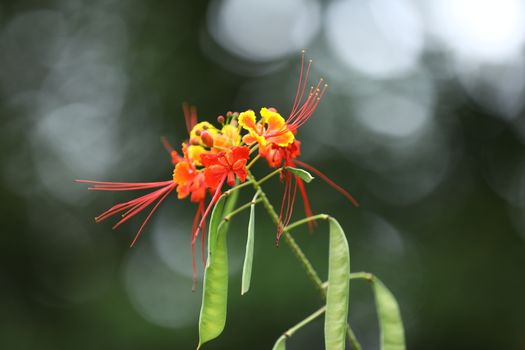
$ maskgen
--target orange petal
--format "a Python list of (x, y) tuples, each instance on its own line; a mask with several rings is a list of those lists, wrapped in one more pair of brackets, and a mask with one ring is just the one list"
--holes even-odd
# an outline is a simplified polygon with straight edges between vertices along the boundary
[(267, 124), (267, 128), (265, 134), (265, 138), (267, 142), (276, 144), (281, 147), (286, 147), (293, 142), (294, 138), (293, 133), (288, 130), (286, 123), (283, 117), (278, 113), (274, 111), (270, 110), (266, 108), (261, 108), (261, 116), (263, 117), (263, 121)]
[(267, 141), (275, 144), (281, 147), (286, 147), (290, 144), (293, 143), (295, 137), (294, 136), (292, 132), (288, 131), (285, 132), (281, 134), (276, 134), (276, 136), (268, 137), (267, 136)]
[(249, 110), (242, 112), (239, 116), (238, 120), (240, 126), (249, 131), (250, 135), (261, 145), (266, 145), (266, 140), (261, 134), (260, 130), (261, 126), (256, 124), (255, 114), (253, 110)]
[(247, 134), (245, 135), (244, 135), (242, 139), (245, 144), (250, 145), (258, 141), (257, 140), (257, 139), (252, 136), (253, 135)]
[(188, 185), (180, 186), (180, 185), (177, 187), (178, 199), (183, 199), (185, 198), (189, 195), (190, 191), (190, 186)]
[(251, 130), (255, 130), (256, 128), (256, 119), (255, 114), (253, 110), (248, 110), (239, 114), (238, 121), (240, 126), (249, 131)]
[(176, 166), (173, 173), (173, 181), (179, 185), (180, 188), (180, 186), (184, 186), (192, 180), (195, 175), (193, 169), (191, 169), (190, 165), (185, 161), (181, 162), (179, 162)]
[(271, 117), (274, 118), (276, 117), (281, 119), (282, 120), (282, 124), (283, 126), (285, 122), (284, 119), (275, 109), (271, 108), (271, 109), (263, 107), (260, 111), (261, 116), (264, 123), (268, 123), (268, 119)]

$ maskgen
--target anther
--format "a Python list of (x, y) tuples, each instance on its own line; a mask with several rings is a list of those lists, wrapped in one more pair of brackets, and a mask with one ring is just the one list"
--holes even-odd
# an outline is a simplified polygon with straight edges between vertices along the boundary
[(203, 143), (205, 145), (210, 148), (214, 146), (213, 145), (214, 141), (212, 136), (209, 132), (205, 131), (203, 131), (200, 136)]
[(194, 137), (195, 138), (191, 138), (190, 140), (190, 144), (193, 145), (199, 145), (200, 143), (198, 139)]
[(199, 129), (198, 128), (195, 132), (196, 136), (200, 136), (201, 134), (201, 130)]

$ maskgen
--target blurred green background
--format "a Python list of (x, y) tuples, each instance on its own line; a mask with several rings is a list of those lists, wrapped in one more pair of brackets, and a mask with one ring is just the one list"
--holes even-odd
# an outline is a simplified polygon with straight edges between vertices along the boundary
[[(72, 180), (79, 178), (114, 181), (154, 181), (170, 179), (172, 167), (159, 139), (164, 135), (175, 145), (186, 139), (181, 107), (183, 101), (198, 105), (200, 120), (212, 120), (227, 111), (274, 106), (285, 114), (290, 110), (297, 81), (300, 49), (314, 60), (312, 75), (328, 80), (329, 89), (315, 114), (297, 135), (303, 143), (303, 160), (319, 168), (352, 193), (362, 204), (357, 209), (319, 180), (308, 185), (314, 212), (327, 212), (339, 219), (349, 238), (353, 270), (376, 273), (392, 290), (400, 302), (409, 349), (525, 349), (525, 116), (523, 112), (525, 81), (525, 2), (518, 0), (411, 1), (219, 0), (211, 2), (153, 1), (24, 1), (0, 2), (0, 203), (2, 210), (0, 245), (0, 349), (192, 349), (196, 347), (201, 290), (191, 293), (190, 228), (194, 205), (170, 197), (151, 220), (135, 248), (128, 246), (141, 221), (137, 218), (114, 233), (109, 222), (95, 225), (92, 218), (113, 204), (133, 198), (131, 193), (92, 193)], [(205, 345), (206, 349), (269, 349), (282, 332), (319, 307), (320, 301), (286, 246), (274, 247), (275, 229), (260, 208), (256, 218), (256, 245), (252, 289), (240, 298), (240, 271), (248, 216), (237, 218), (230, 233), (231, 273), (228, 322), (222, 337)], [(365, 349), (378, 349), (378, 332), (370, 287), (357, 281), (351, 287), (350, 320)], [(298, 230), (295, 236), (315, 265), (326, 276), (327, 239), (325, 223), (314, 233)], [(318, 320), (289, 340), (289, 349), (323, 349), (322, 320)], [(274, 202), (279, 203), (282, 186), (277, 180), (265, 186)], [(253, 194), (248, 190), (240, 196), (247, 201)]]

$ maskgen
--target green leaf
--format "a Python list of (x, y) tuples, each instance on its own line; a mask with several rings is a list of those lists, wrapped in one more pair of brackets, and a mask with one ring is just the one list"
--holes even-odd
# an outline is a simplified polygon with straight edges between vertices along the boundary
[[(208, 255), (210, 255), (210, 252), (213, 251), (214, 245), (216, 241), (217, 233), (212, 240), (212, 232), (216, 233), (223, 217), (223, 212), (225, 201), (225, 196), (220, 196), (212, 211), (209, 224), (208, 248)], [(206, 260), (209, 261), (209, 259)]]
[(273, 350), (286, 350), (286, 341), (287, 337), (284, 335), (280, 336), (274, 345), (272, 349)]
[(212, 212), (209, 226), (208, 247), (208, 256), (204, 275), (202, 303), (199, 321), (199, 348), (206, 342), (215, 338), (221, 334), (224, 328), (226, 320), (227, 308), (228, 270), (227, 243), (226, 239), (227, 235), (226, 226), (218, 223), (222, 221), (225, 197), (221, 196), (215, 205)]
[(399, 307), (395, 298), (388, 288), (376, 277), (373, 277), (373, 285), (380, 328), (381, 336), (381, 350), (405, 350), (405, 343), (404, 330)]
[(311, 174), (303, 169), (291, 167), (286, 167), (285, 169), (295, 175), (302, 179), (303, 181), (307, 183), (311, 182), (314, 178)]
[(241, 291), (241, 295), (244, 295), (249, 290), (250, 286), (252, 270), (253, 260), (254, 243), (255, 219), (255, 203), (260, 192), (257, 192), (254, 196), (250, 208), (250, 214), (248, 226), (248, 232), (246, 245), (245, 256), (243, 266), (242, 276)]
[[(239, 190), (235, 190), (237, 191), (234, 191), (227, 197), (226, 204), (225, 204), (223, 216), (226, 215), (230, 214), (235, 208), (240, 191)], [(236, 184), (237, 186), (238, 182), (236, 182)]]
[(350, 263), (349, 247), (344, 232), (338, 222), (333, 218), (329, 218), (330, 233), (329, 244), (329, 264), (325, 322), (324, 328), (325, 336), (325, 345), (326, 349), (335, 350), (344, 350), (347, 325), (349, 297)]

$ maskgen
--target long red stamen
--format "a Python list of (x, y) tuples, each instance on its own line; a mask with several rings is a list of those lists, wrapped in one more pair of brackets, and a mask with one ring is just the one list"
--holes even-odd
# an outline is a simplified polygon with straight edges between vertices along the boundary
[[(293, 209), (295, 204), (295, 200), (297, 192), (297, 182), (294, 183), (295, 176), (288, 172), (286, 172), (285, 177), (285, 189), (282, 200), (279, 218), (278, 228), (276, 241), (276, 245), (278, 245), (281, 236), (286, 228), (290, 222), (293, 213)], [(294, 185), (293, 192), (292, 191), (292, 185)]]
[[(194, 231), (192, 239), (192, 251), (194, 251), (195, 242), (198, 236), (200, 231), (205, 225), (206, 221), (206, 217), (208, 216), (210, 211), (213, 206), (217, 201), (221, 193), (221, 190), (227, 176), (224, 175), (219, 184), (209, 204), (205, 211), (202, 215), (200, 222), (196, 230)], [(194, 273), (193, 290), (195, 290), (197, 281), (196, 280), (196, 266), (195, 259), (193, 256), (194, 268)]]
[(88, 188), (88, 190), (113, 191), (119, 191), (136, 190), (156, 188), (163, 187), (174, 182), (170, 180), (158, 182), (142, 182), (138, 183), (116, 182), (106, 182), (87, 180), (75, 180), (75, 182), (82, 183), (88, 183), (94, 186)]
[(299, 165), (299, 166), (308, 170), (318, 176), (328, 184), (348, 199), (354, 206), (358, 207), (359, 205), (352, 195), (334, 182), (327, 176), (317, 169), (310, 165), (296, 159), (295, 158), (294, 162)]
[(193, 236), (192, 243), (196, 240), (197, 236), (204, 224), (205, 220), (211, 209), (218, 199), (221, 193), (221, 190), (227, 176), (225, 174), (219, 183), (219, 184), (206, 210), (203, 215), (199, 224)]
[[(147, 207), (157, 199), (164, 195), (169, 188), (170, 187), (165, 187), (167, 188), (163, 188), (143, 197), (148, 197), (142, 201), (135, 201), (134, 200), (135, 204), (131, 204), (132, 206), (122, 215), (122, 219), (118, 223), (113, 226), (113, 229), (117, 229), (120, 225), (127, 221)], [(98, 220), (99, 223), (102, 220)]]
[(166, 137), (162, 136), (161, 139), (161, 143), (162, 141), (163, 146), (170, 155), (174, 150), (173, 146), (170, 144)]
[(310, 70), (312, 62), (312, 60), (309, 60), (307, 68), (304, 74), (304, 63), (305, 53), (304, 49), (301, 53), (301, 65), (299, 77), (299, 80), (293, 105), (290, 115), (294, 115), (302, 100), (305, 92), (308, 80)]
[(304, 65), (305, 54), (304, 49), (301, 54), (301, 64), (298, 83), (292, 109), (286, 121), (287, 127), (271, 136), (278, 136), (288, 131), (294, 132), (305, 123), (311, 117), (318, 105), (327, 88), (327, 85), (322, 86), (323, 82), (322, 78), (318, 81), (315, 87), (311, 86), (305, 100), (304, 99), (308, 82), (312, 61), (310, 59), (305, 72), (305, 63)]
[(183, 103), (183, 112), (188, 133), (190, 133), (193, 128), (197, 123), (197, 111), (195, 106), (191, 106), (187, 103)]
[(285, 173), (285, 186), (282, 200), (280, 210), (277, 230), (276, 245), (278, 245), (281, 236), (284, 228), (283, 221), (283, 216), (286, 199), (289, 191), (289, 186), (288, 179), (289, 181), (288, 174), (289, 173)]
[[(205, 267), (206, 263), (206, 260), (207, 258), (205, 254), (205, 240), (207, 232), (206, 224), (206, 220), (205, 219), (201, 234), (201, 254), (202, 262)], [(201, 212), (201, 215), (204, 215), (204, 201), (201, 201), (201, 203), (199, 207)]]
[(139, 229), (139, 230), (135, 236), (130, 246), (133, 247), (140, 235), (144, 227), (158, 207), (165, 199), (175, 188), (175, 186), (171, 186), (166, 192), (159, 200), (152, 209), (148, 215)]
[(204, 200), (201, 200), (197, 209), (197, 211), (194, 217), (192, 228), (192, 241), (191, 245), (192, 259), (193, 282), (193, 289), (194, 291), (196, 287), (197, 271), (196, 259), (195, 248), (195, 243), (193, 239), (193, 235), (196, 230), (197, 229), (200, 218), (203, 213), (204, 209)]
[(288, 194), (291, 194), (288, 199), (287, 214), (285, 220), (284, 227), (288, 226), (290, 222), (293, 212), (297, 191), (297, 182), (293, 180), (295, 180), (295, 176), (291, 176), (290, 183), (291, 187), (293, 183), (294, 190), (292, 195), (290, 190)]
[(311, 116), (314, 112), (318, 105), (327, 88), (327, 83), (321, 89), (321, 85), (324, 79), (320, 79), (315, 87), (311, 87), (310, 91), (307, 98), (301, 106), (295, 113), (290, 115), (287, 120), (287, 123), (290, 129), (293, 131), (303, 125)]
[[(306, 217), (310, 217), (314, 215), (313, 214), (308, 196), (306, 190), (306, 188), (302, 179), (296, 176), (296, 181), (300, 191), (303, 201), (304, 210), (305, 214)], [(316, 221), (308, 221), (307, 225), (311, 233), (315, 227), (317, 223)]]
[(123, 211), (128, 210), (123, 216), (129, 217), (134, 215), (130, 215), (130, 211), (139, 206), (145, 203), (150, 203), (161, 196), (171, 185), (176, 186), (171, 180), (164, 187), (153, 192), (142, 196), (124, 203), (117, 204), (105, 212), (95, 218), (96, 222), (99, 222), (115, 214)]
[(112, 216), (123, 212), (122, 217), (113, 227), (114, 230), (149, 206), (157, 201), (143, 222), (130, 245), (133, 246), (137, 240), (146, 224), (158, 207), (165, 199), (177, 186), (173, 181), (152, 182), (140, 183), (110, 182), (106, 182), (86, 180), (76, 180), (76, 182), (91, 184), (90, 190), (111, 191), (139, 190), (157, 188), (155, 191), (126, 202), (115, 205), (95, 218), (96, 222), (100, 222)]

